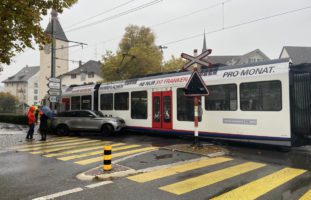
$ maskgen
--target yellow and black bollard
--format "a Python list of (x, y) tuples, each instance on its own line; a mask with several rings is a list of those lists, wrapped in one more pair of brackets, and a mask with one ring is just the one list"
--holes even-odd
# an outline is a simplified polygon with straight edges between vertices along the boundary
[(103, 163), (103, 170), (106, 171), (110, 171), (112, 168), (112, 161), (111, 163), (112, 157), (112, 146), (104, 146), (104, 150)]

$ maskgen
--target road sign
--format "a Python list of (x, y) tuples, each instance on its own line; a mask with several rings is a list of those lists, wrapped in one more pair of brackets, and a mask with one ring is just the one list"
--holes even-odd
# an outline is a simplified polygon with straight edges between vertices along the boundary
[(60, 89), (60, 85), (61, 87), (60, 83), (52, 82), (50, 82), (46, 85), (50, 88), (55, 89)]
[(185, 95), (188, 96), (198, 96), (209, 95), (209, 92), (204, 82), (201, 77), (197, 71), (194, 71), (191, 76), (185, 88)]
[(186, 59), (190, 61), (189, 62), (185, 64), (183, 68), (184, 70), (189, 68), (192, 65), (196, 63), (200, 65), (210, 67), (212, 64), (206, 61), (203, 61), (202, 59), (209, 55), (209, 53), (210, 55), (212, 51), (213, 50), (209, 49), (203, 52), (199, 55), (196, 57), (183, 53), (182, 52), (181, 57)]
[(60, 94), (60, 90), (58, 89), (49, 89), (48, 92), (49, 95), (54, 96), (59, 96)]
[(49, 101), (53, 103), (58, 102), (58, 97), (56, 96), (50, 96), (49, 99)]
[(60, 83), (60, 79), (58, 78), (49, 78), (49, 80), (48, 78), (49, 82), (51, 82)]

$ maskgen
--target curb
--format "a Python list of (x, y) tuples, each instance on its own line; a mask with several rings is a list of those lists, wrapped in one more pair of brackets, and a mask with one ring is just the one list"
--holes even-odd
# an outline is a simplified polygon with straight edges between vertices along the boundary
[[(94, 175), (87, 175), (85, 174), (86, 172), (81, 173), (76, 176), (77, 179), (84, 181), (99, 180), (101, 181), (114, 178), (122, 177), (133, 174), (137, 173), (136, 170), (132, 169), (129, 168), (128, 170), (117, 172), (112, 173), (108, 174)], [(87, 171), (89, 171), (99, 168), (97, 167), (90, 170)]]
[(180, 152), (188, 153), (198, 155), (206, 156), (212, 158), (220, 156), (224, 156), (228, 154), (228, 152), (226, 151), (221, 151), (213, 153), (206, 154), (202, 153), (195, 152), (191, 151), (182, 150), (166, 147), (161, 147), (160, 149), (175, 151)]

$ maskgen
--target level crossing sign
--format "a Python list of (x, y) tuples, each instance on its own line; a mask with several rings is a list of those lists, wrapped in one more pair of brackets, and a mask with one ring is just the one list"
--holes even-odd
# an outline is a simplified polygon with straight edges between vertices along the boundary
[(210, 49), (209, 49), (203, 52), (199, 55), (195, 57), (196, 56), (193, 56), (183, 53), (181, 55), (182, 58), (189, 60), (184, 66), (183, 69), (185, 70), (189, 68), (191, 66), (196, 63), (203, 66), (210, 67), (213, 65), (209, 62), (202, 60), (204, 58), (211, 54), (212, 50)]
[(197, 71), (193, 71), (193, 72), (187, 84), (186, 83), (185, 91), (185, 95), (188, 96), (205, 96), (209, 95), (209, 92), (204, 82), (201, 77)]

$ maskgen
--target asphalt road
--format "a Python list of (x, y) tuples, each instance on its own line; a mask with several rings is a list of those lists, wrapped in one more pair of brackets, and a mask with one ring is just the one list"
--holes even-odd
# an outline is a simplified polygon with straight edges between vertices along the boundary
[[(45, 144), (41, 144), (36, 141), (32, 143), (25, 143), (23, 130), (7, 130), (0, 132), (0, 199), (34, 199), (38, 198), (45, 199), (55, 198), (62, 199), (133, 199), (137, 200), (150, 199), (209, 199), (213, 198), (220, 199), (228, 199), (228, 196), (220, 196), (225, 194), (230, 195), (230, 199), (239, 199), (242, 190), (244, 197), (255, 197), (259, 199), (299, 199), (311, 189), (310, 160), (311, 151), (309, 146), (295, 148), (290, 151), (283, 151), (279, 149), (263, 146), (248, 145), (235, 143), (222, 143), (221, 145), (228, 150), (229, 155), (198, 162), (205, 157), (200, 155), (167, 150), (159, 148), (177, 144), (191, 144), (192, 140), (184, 138), (129, 134), (120, 135), (108, 139), (113, 144), (122, 144), (114, 149), (120, 148), (121, 153), (128, 152), (123, 158), (131, 154), (132, 149), (137, 150), (149, 147), (159, 147), (158, 150), (147, 152), (135, 157), (130, 157), (118, 163), (119, 164), (137, 170), (151, 169), (156, 175), (145, 172), (142, 177), (130, 176), (109, 179), (102, 182), (77, 180), (76, 175), (98, 166), (102, 162), (95, 162), (84, 165), (77, 164), (77, 161), (85, 160), (98, 155), (93, 153), (76, 153), (74, 158), (67, 157), (72, 150), (76, 151), (82, 148), (92, 148), (103, 139), (97, 135), (81, 134), (80, 138), (58, 138), (53, 141), (53, 136), (50, 136), (51, 140)], [(46, 157), (47, 154), (54, 154), (59, 156)], [(59, 160), (65, 157), (70, 160)], [(202, 143), (211, 142), (206, 140)], [(37, 151), (37, 154), (30, 154)], [(25, 151), (20, 151), (23, 147)], [(171, 166), (174, 162), (176, 166)]]

